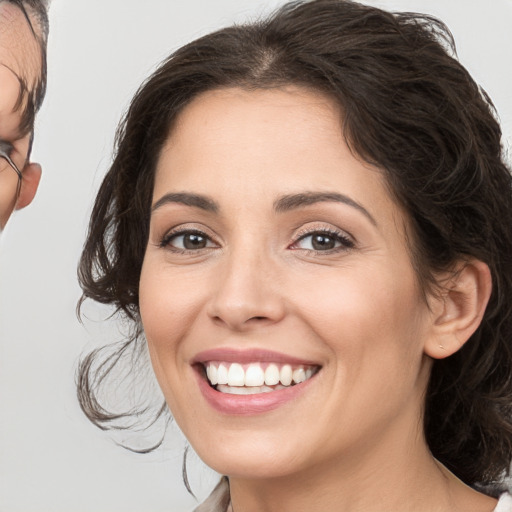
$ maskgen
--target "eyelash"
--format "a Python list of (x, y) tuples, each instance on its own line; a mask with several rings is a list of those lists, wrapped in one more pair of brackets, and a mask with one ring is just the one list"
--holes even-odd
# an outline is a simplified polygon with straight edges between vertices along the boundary
[[(346, 251), (354, 248), (355, 244), (352, 238), (348, 236), (344, 232), (333, 229), (323, 228), (317, 228), (304, 231), (298, 234), (296, 240), (287, 247), (292, 250), (300, 250), (316, 254), (322, 253), (329, 254)], [(159, 248), (167, 248), (174, 252), (182, 254), (197, 254), (199, 250), (212, 249), (212, 245), (208, 246), (208, 244), (216, 244), (209, 235), (202, 231), (197, 229), (178, 229), (166, 234), (159, 243)], [(300, 242), (316, 235), (332, 239), (338, 246), (326, 250), (312, 249), (304, 249), (297, 246)], [(195, 235), (204, 239), (207, 246), (194, 249), (181, 248), (171, 245), (172, 241), (182, 237), (190, 236)]]

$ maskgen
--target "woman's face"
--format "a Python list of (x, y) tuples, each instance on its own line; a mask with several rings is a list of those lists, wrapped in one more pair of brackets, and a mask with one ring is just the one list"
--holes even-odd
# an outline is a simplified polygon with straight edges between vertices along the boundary
[(421, 437), (422, 399), (431, 366), (422, 349), (431, 332), (431, 315), (417, 284), (406, 242), (406, 216), (389, 195), (382, 173), (363, 162), (349, 150), (342, 136), (340, 108), (324, 96), (296, 88), (278, 90), (246, 91), (238, 89), (213, 90), (198, 97), (182, 112), (161, 154), (157, 168), (149, 238), (140, 281), (140, 310), (154, 369), (173, 416), (201, 458), (218, 472), (250, 478), (286, 476), (325, 464), (352, 463), (368, 456), (386, 456), (387, 450), (406, 450)]

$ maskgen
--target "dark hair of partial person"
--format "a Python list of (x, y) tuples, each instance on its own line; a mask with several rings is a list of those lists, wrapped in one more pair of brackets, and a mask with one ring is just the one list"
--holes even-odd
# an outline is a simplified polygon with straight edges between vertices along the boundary
[[(121, 352), (144, 344), (139, 314), (139, 279), (148, 236), (154, 176), (159, 154), (180, 112), (198, 95), (212, 89), (235, 87), (251, 90), (298, 86), (327, 95), (341, 105), (340, 129), (353, 152), (384, 171), (390, 191), (408, 214), (412, 228), (408, 236), (411, 258), (422, 290), (434, 292), (442, 285), (434, 278), (439, 272), (454, 271), (455, 263), (475, 258), (486, 263), (491, 270), (493, 291), (481, 325), (462, 349), (449, 358), (434, 361), (425, 401), (424, 426), (426, 439), (433, 455), (468, 485), (499, 483), (509, 471), (512, 449), (512, 177), (504, 161), (500, 129), (491, 100), (456, 59), (452, 35), (443, 23), (428, 15), (388, 12), (345, 0), (316, 0), (288, 3), (266, 19), (217, 31), (186, 45), (171, 55), (138, 90), (118, 130), (114, 160), (98, 192), (78, 270), (83, 295), (78, 309), (86, 298), (110, 305), (134, 326), (133, 335), (123, 342)], [(78, 374), (78, 394), (83, 410), (92, 421), (104, 429), (114, 425), (124, 414), (112, 414), (100, 404), (99, 393), (120, 353), (102, 359), (101, 348), (83, 359)]]
[(48, 11), (49, 0), (0, 0), (0, 2), (5, 1), (15, 5), (21, 10), (40, 48), (41, 62), (41, 69), (35, 84), (28, 84), (24, 77), (16, 74), (20, 83), (20, 93), (15, 107), (16, 109), (23, 108), (22, 116), (20, 126), (20, 133), (23, 135), (33, 130), (36, 115), (43, 101), (46, 92), (47, 76), (47, 45), (49, 28)]

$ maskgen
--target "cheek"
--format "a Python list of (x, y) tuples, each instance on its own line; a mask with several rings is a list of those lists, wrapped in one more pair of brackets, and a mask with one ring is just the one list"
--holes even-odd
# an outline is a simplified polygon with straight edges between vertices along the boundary
[(139, 301), (141, 318), (154, 372), (170, 409), (176, 421), (181, 425), (182, 421), (180, 411), (187, 410), (186, 405), (190, 403), (189, 390), (184, 384), (185, 380), (183, 372), (184, 367), (189, 367), (183, 364), (184, 358), (182, 350), (183, 342), (187, 335), (193, 317), (197, 308), (197, 288), (170, 275), (169, 271), (162, 267), (161, 263), (152, 259), (150, 255), (145, 258), (141, 274), (139, 289)]
[(139, 301), (141, 318), (154, 372), (174, 415), (179, 408), (175, 401), (188, 400), (189, 389), (182, 384), (191, 376), (186, 372), (190, 371), (187, 355), (187, 340), (194, 337), (194, 330), (206, 299), (205, 282), (205, 275), (197, 275), (184, 268), (169, 268), (168, 264), (159, 256), (148, 252), (143, 263), (139, 287)]
[(163, 348), (171, 349), (173, 345), (178, 344), (180, 340), (190, 325), (190, 319), (197, 314), (202, 302), (201, 283), (200, 279), (177, 272), (171, 272), (158, 262), (153, 262), (150, 255), (144, 261), (141, 276), (139, 290), (140, 312), (147, 339), (157, 349)]
[[(423, 390), (426, 383), (422, 369), (423, 354), (422, 341), (425, 326), (422, 313), (424, 307), (417, 293), (413, 275), (403, 275), (403, 280), (395, 279), (393, 273), (387, 275), (383, 270), (379, 271), (380, 281), (369, 268), (364, 274), (348, 276), (332, 284), (329, 289), (312, 296), (302, 311), (307, 311), (309, 324), (313, 326), (316, 337), (329, 347), (331, 356), (325, 369), (333, 392), (326, 398), (324, 411), (318, 411), (318, 421), (327, 424), (344, 425), (347, 435), (354, 435), (354, 442), (361, 432), (376, 436), (380, 426), (413, 407), (416, 412), (421, 403)], [(332, 432), (333, 439), (339, 439), (337, 430)], [(370, 419), (368, 411), (373, 411)]]
[(312, 321), (320, 326), (325, 325), (327, 332), (350, 329), (357, 331), (366, 329), (369, 334), (373, 329), (376, 334), (388, 328), (392, 330), (411, 317), (411, 313), (419, 306), (420, 298), (411, 272), (396, 273), (379, 265), (369, 266), (361, 269), (352, 269), (348, 268), (329, 270), (328, 275), (315, 274), (311, 273), (303, 278), (300, 288), (301, 293), (296, 295), (300, 300), (299, 310), (304, 311), (313, 318), (318, 317), (318, 321)]
[[(403, 365), (406, 360), (416, 367), (420, 363), (422, 355), (422, 342), (425, 332), (424, 313), (426, 308), (418, 291), (413, 271), (408, 269), (400, 271), (394, 267), (368, 266), (360, 271), (345, 269), (333, 273), (330, 279), (313, 278), (303, 283), (303, 289), (309, 292), (301, 295), (301, 303), (297, 307), (314, 331), (317, 337), (327, 345), (333, 356), (332, 360), (343, 369), (339, 374), (354, 382), (366, 377), (371, 380), (395, 373), (403, 376), (404, 366), (412, 370), (411, 365)], [(328, 283), (328, 286), (318, 287), (319, 282)]]
[(158, 265), (154, 265), (150, 257), (146, 257), (143, 264), (139, 286), (139, 303), (141, 319), (154, 371), (167, 398), (167, 386), (168, 375), (165, 369), (170, 363), (176, 360), (176, 350), (181, 334), (181, 328), (179, 320), (180, 312), (177, 308), (181, 304), (175, 300), (176, 293), (173, 293), (173, 285), (160, 270)]

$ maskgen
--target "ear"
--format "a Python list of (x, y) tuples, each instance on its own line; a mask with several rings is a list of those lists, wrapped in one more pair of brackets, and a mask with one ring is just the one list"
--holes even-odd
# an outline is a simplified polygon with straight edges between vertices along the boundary
[(467, 341), (476, 330), (480, 324), (492, 291), (492, 280), (490, 270), (486, 264), (478, 260), (471, 260), (467, 262), (461, 262), (456, 272), (447, 278), (439, 295), (429, 301), (433, 315), (432, 335), (427, 337), (424, 349), (425, 353), (435, 359), (445, 358), (457, 352)]
[(28, 163), (23, 169), (20, 193), (16, 205), (16, 209), (21, 209), (30, 204), (32, 201), (35, 195), (40, 181), (42, 170), (40, 165), (35, 163)]

